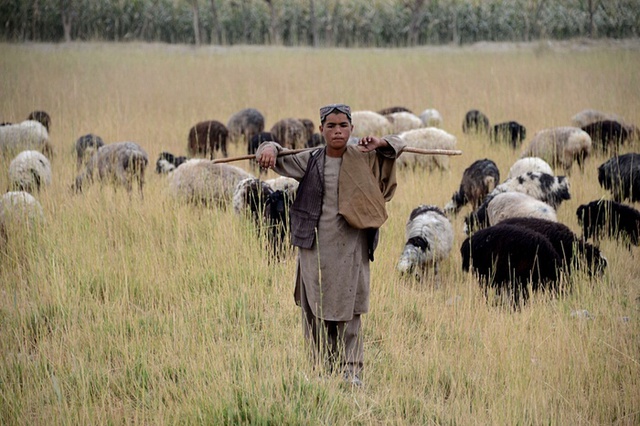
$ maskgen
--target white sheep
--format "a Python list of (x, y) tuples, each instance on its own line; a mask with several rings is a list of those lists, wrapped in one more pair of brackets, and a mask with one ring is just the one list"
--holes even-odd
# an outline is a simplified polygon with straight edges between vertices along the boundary
[(0, 152), (4, 155), (14, 155), (19, 152), (26, 150), (37, 150), (49, 155), (51, 154), (51, 146), (49, 142), (49, 135), (45, 126), (40, 122), (33, 120), (27, 120), (19, 123), (11, 124), (7, 124), (0, 126)]
[(252, 174), (238, 167), (224, 163), (215, 163), (211, 160), (201, 159), (190, 159), (168, 174), (168, 189), (171, 196), (180, 201), (206, 205), (215, 204), (225, 207), (233, 198), (235, 189), (239, 182), (248, 178), (256, 178)]
[(404, 131), (426, 127), (422, 120), (417, 116), (410, 112), (402, 111), (400, 112), (396, 112), (385, 115), (391, 124), (391, 129), (390, 133), (396, 134), (400, 133)]
[(453, 226), (442, 210), (432, 205), (420, 205), (412, 211), (405, 227), (405, 245), (397, 265), (397, 270), (402, 274), (412, 274), (420, 280), (428, 271), (433, 270), (435, 279), (438, 279), (439, 266), (441, 262), (449, 256), (453, 245)]
[(352, 136), (358, 138), (370, 135), (382, 136), (391, 132), (392, 125), (386, 117), (373, 111), (361, 110), (361, 111), (352, 111), (352, 123), (354, 127), (353, 129)]
[(79, 173), (76, 178), (73, 187), (76, 192), (80, 192), (86, 186), (84, 182), (93, 183), (95, 173), (101, 182), (108, 182), (124, 186), (128, 192), (132, 192), (132, 185), (134, 180), (138, 181), (140, 195), (143, 196), (144, 176), (149, 160), (147, 153), (137, 143), (131, 142), (118, 142), (104, 145), (94, 152), (88, 161), (83, 172)]
[(435, 109), (426, 109), (420, 113), (419, 117), (422, 121), (424, 126), (429, 127), (442, 127), (443, 123), (443, 118), (439, 111)]
[(9, 235), (14, 227), (29, 230), (38, 224), (44, 222), (44, 214), (43, 209), (39, 202), (30, 193), (23, 191), (13, 191), (3, 194), (0, 200), (0, 238), (1, 236), (0, 244), (6, 243)]
[(41, 152), (33, 150), (27, 150), (20, 153), (12, 160), (9, 166), (9, 184), (10, 190), (18, 191), (37, 192), (44, 186), (49, 186), (52, 180), (51, 165), (48, 159)]
[(590, 155), (592, 148), (592, 140), (588, 133), (579, 128), (566, 126), (541, 130), (535, 134), (529, 144), (522, 152), (521, 158), (534, 156), (539, 157), (545, 160), (554, 167), (562, 166), (566, 172), (570, 172), (573, 162), (576, 161), (581, 169), (583, 168), (584, 159)]
[(533, 217), (557, 222), (557, 217), (555, 209), (548, 204), (522, 192), (506, 192), (495, 195), (487, 205), (487, 214), (489, 225), (494, 225), (506, 219), (517, 217)]
[(548, 174), (553, 176), (554, 172), (551, 166), (547, 162), (542, 159), (538, 157), (526, 157), (518, 159), (516, 162), (514, 162), (509, 171), (507, 178), (508, 179), (519, 176), (528, 172), (540, 172)]
[[(398, 135), (408, 147), (424, 149), (441, 149), (452, 150), (456, 148), (457, 141), (456, 137), (441, 129), (433, 127), (427, 127), (403, 132)], [(402, 155), (395, 161), (399, 167), (414, 167), (424, 168), (430, 170), (437, 168), (444, 171), (449, 169), (449, 158), (445, 155)]]

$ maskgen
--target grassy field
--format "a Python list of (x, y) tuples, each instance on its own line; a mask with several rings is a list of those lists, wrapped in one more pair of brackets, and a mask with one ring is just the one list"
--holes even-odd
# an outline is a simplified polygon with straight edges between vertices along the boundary
[[(486, 303), (474, 277), (462, 272), (459, 248), (464, 238), (462, 215), (452, 220), (456, 232), (454, 250), (443, 266), (441, 284), (400, 279), (394, 268), (404, 243), (404, 225), (411, 210), (422, 202), (443, 206), (458, 187), (463, 170), (477, 158), (492, 158), (505, 176), (520, 152), (460, 132), (465, 111), (478, 107), (495, 123), (514, 119), (526, 125), (529, 138), (539, 129), (570, 124), (571, 116), (588, 107), (616, 113), (640, 125), (640, 45), (625, 46), (545, 44), (453, 49), (373, 50), (318, 50), (240, 47), (224, 49), (128, 44), (0, 45), (0, 121), (19, 121), (38, 108), (52, 115), (53, 184), (37, 196), (45, 211), (46, 225), (10, 245), (0, 259), (0, 424), (358, 424), (539, 425), (640, 424), (640, 269), (638, 249), (605, 240), (600, 245), (610, 264), (603, 279), (591, 281), (581, 274), (571, 277), (575, 291), (560, 299), (536, 297), (519, 313)], [(309, 117), (317, 123), (319, 106), (343, 101), (356, 110), (402, 105), (417, 112), (436, 107), (444, 117), (443, 128), (456, 136), (463, 156), (451, 158), (449, 172), (399, 171), (399, 184), (372, 268), (371, 312), (364, 316), (366, 388), (357, 391), (344, 387), (339, 378), (317, 378), (307, 362), (298, 310), (293, 301), (294, 254), (277, 263), (268, 262), (248, 220), (229, 211), (179, 205), (166, 195), (166, 178), (154, 173), (155, 159), (162, 150), (185, 155), (188, 128), (199, 120), (216, 119), (225, 123), (232, 113), (250, 106), (264, 113), (268, 128), (281, 117)], [(151, 156), (144, 199), (95, 185), (79, 196), (69, 190), (76, 173), (73, 146), (76, 138), (92, 131), (108, 143), (127, 140), (139, 142)], [(572, 198), (559, 207), (558, 219), (579, 233), (575, 210), (582, 203), (609, 195), (598, 186), (596, 167), (609, 157), (596, 154), (570, 176)], [(0, 159), (0, 188), (6, 188), (9, 158)], [(230, 155), (243, 155), (247, 147), (233, 145)]]

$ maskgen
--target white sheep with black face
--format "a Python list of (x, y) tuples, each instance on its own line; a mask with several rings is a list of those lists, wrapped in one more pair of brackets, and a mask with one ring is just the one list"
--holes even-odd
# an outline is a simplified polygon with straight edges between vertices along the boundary
[(136, 143), (132, 142), (119, 142), (105, 145), (96, 150), (88, 161), (83, 171), (77, 175), (73, 188), (76, 192), (80, 192), (97, 177), (99, 181), (124, 186), (128, 192), (132, 191), (133, 181), (137, 179), (140, 195), (143, 195), (144, 178), (145, 170), (149, 161), (148, 156), (144, 149)]
[(247, 213), (251, 215), (260, 233), (266, 235), (272, 252), (276, 257), (280, 257), (288, 246), (289, 234), (289, 211), (293, 201), (287, 192), (270, 186), (267, 182), (254, 177), (250, 177), (240, 181), (235, 188), (233, 198), (233, 207), (236, 214), (241, 215)]
[(405, 245), (397, 265), (397, 270), (402, 274), (412, 274), (420, 280), (431, 269), (434, 273), (434, 277), (438, 279), (439, 266), (442, 261), (449, 257), (453, 244), (454, 235), (451, 223), (442, 210), (432, 205), (420, 205), (412, 211), (405, 227)]
[(9, 166), (9, 188), (14, 191), (39, 192), (42, 187), (50, 185), (52, 180), (51, 164), (47, 158), (41, 152), (33, 150), (28, 150), (20, 153), (12, 160)]

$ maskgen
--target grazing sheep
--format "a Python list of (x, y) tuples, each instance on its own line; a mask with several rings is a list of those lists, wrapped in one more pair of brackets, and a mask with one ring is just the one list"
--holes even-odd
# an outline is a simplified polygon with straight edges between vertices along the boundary
[(407, 112), (411, 113), (413, 112), (409, 109), (405, 107), (401, 106), (394, 106), (390, 107), (384, 108), (376, 112), (379, 114), (384, 116), (395, 113), (400, 112)]
[[(398, 135), (407, 146), (424, 149), (443, 149), (452, 150), (456, 148), (457, 141), (456, 137), (438, 128), (430, 127), (405, 131)], [(449, 169), (449, 158), (445, 155), (402, 155), (396, 160), (396, 164), (400, 167), (404, 167), (423, 168), (429, 170), (436, 168), (445, 171)]]
[(352, 119), (353, 129), (352, 136), (358, 138), (370, 135), (378, 136), (382, 136), (390, 133), (392, 125), (386, 117), (373, 111), (361, 110), (361, 111), (352, 111)]
[(407, 112), (397, 112), (395, 113), (387, 114), (385, 116), (391, 124), (391, 128), (390, 133), (396, 134), (405, 131), (425, 127), (422, 121), (419, 117), (414, 114)]
[(78, 138), (75, 143), (76, 159), (77, 159), (76, 166), (76, 171), (79, 171), (86, 162), (87, 159), (90, 158), (94, 151), (105, 145), (101, 137), (93, 134), (89, 133)]
[(509, 143), (514, 149), (521, 145), (522, 141), (526, 139), (526, 127), (515, 121), (504, 122), (496, 124), (490, 128), (490, 138), (492, 142), (499, 143)]
[(278, 258), (283, 254), (289, 232), (289, 210), (293, 201), (285, 192), (271, 188), (269, 184), (256, 178), (247, 178), (240, 181), (234, 189), (233, 202), (234, 212), (238, 214), (249, 211), (257, 226), (260, 233), (265, 233), (273, 254)]
[(239, 111), (232, 115), (228, 121), (227, 126), (229, 133), (229, 139), (232, 143), (236, 143), (242, 138), (244, 143), (248, 143), (254, 135), (264, 131), (265, 127), (265, 118), (261, 112), (254, 108), (247, 108)]
[(0, 154), (7, 156), (12, 156), (24, 150), (38, 150), (50, 157), (52, 152), (48, 132), (45, 126), (38, 121), (28, 120), (14, 124), (6, 124), (0, 127)]
[(598, 181), (602, 188), (610, 191), (615, 201), (629, 200), (632, 202), (640, 201), (640, 153), (628, 153), (621, 155), (613, 156), (598, 167)]
[(42, 207), (38, 201), (32, 195), (27, 192), (21, 191), (13, 191), (3, 194), (0, 198), (0, 245), (4, 245), (8, 242), (9, 236), (16, 227), (28, 230), (40, 223), (44, 222), (44, 215)]
[(148, 156), (144, 149), (136, 143), (132, 142), (117, 142), (102, 146), (95, 152), (88, 161), (83, 172), (77, 175), (73, 189), (77, 192), (81, 192), (86, 187), (85, 182), (92, 183), (96, 172), (100, 182), (107, 182), (124, 186), (130, 194), (132, 190), (133, 181), (137, 180), (140, 194), (143, 198), (144, 174), (149, 161)]
[(620, 147), (630, 138), (630, 132), (624, 125), (619, 122), (610, 120), (602, 120), (580, 127), (592, 138), (592, 145), (601, 152), (606, 152), (610, 150), (617, 152)]
[(284, 148), (295, 149), (300, 149), (305, 147), (309, 138), (305, 124), (297, 118), (286, 118), (278, 121), (274, 124), (270, 130), (270, 133), (274, 135), (276, 139)]
[(523, 150), (521, 157), (526, 157), (533, 156), (542, 158), (554, 167), (562, 166), (567, 173), (569, 173), (575, 160), (582, 171), (585, 160), (590, 155), (592, 148), (592, 140), (588, 133), (579, 128), (571, 127), (558, 127), (542, 130), (537, 132), (529, 143), (528, 147)]
[(275, 191), (281, 191), (285, 193), (292, 201), (295, 200), (299, 183), (298, 181), (292, 178), (283, 176), (278, 176), (278, 177), (264, 181)]
[(481, 160), (477, 160), (464, 170), (459, 190), (453, 194), (451, 201), (444, 207), (445, 215), (457, 214), (464, 205), (470, 203), (475, 210), (482, 202), (486, 195), (492, 191), (500, 183), (500, 173), (498, 168), (494, 161), (485, 158)]
[(187, 156), (176, 156), (168, 152), (164, 151), (160, 153), (158, 158), (156, 162), (156, 173), (161, 174), (166, 174), (174, 170), (182, 164), (187, 161)]
[(584, 239), (593, 238), (597, 240), (604, 236), (615, 239), (625, 239), (629, 245), (640, 245), (640, 212), (632, 207), (610, 200), (596, 200), (586, 204), (580, 205), (576, 211), (579, 223), (582, 227)]
[(490, 122), (488, 118), (485, 114), (480, 111), (476, 109), (473, 109), (468, 111), (465, 115), (462, 126), (462, 130), (464, 134), (481, 133), (489, 133), (490, 129)]
[(223, 157), (227, 157), (227, 141), (229, 132), (226, 126), (221, 122), (214, 120), (210, 120), (197, 123), (190, 130), (188, 136), (188, 142), (187, 149), (189, 156), (194, 157), (201, 156), (213, 159), (215, 151), (221, 151)]
[(574, 115), (571, 119), (573, 127), (581, 128), (589, 125), (596, 122), (601, 121), (609, 120), (616, 121), (621, 123), (625, 121), (616, 114), (604, 112), (592, 109), (586, 109)]
[(544, 218), (522, 217), (505, 219), (501, 223), (505, 225), (512, 225), (520, 227), (524, 227), (540, 233), (547, 237), (562, 259), (561, 267), (564, 272), (568, 274), (577, 269), (582, 269), (585, 267), (590, 276), (601, 276), (604, 272), (607, 266), (607, 259), (603, 256), (598, 247), (588, 243), (578, 236), (567, 226), (559, 222), (546, 220)]
[(520, 307), (520, 296), (524, 305), (528, 299), (529, 295), (528, 285), (531, 285), (532, 291), (545, 290), (549, 288), (557, 289), (557, 281), (559, 277), (559, 271), (558, 266), (562, 264), (562, 258), (547, 237), (540, 232), (521, 226), (509, 225), (500, 223), (496, 225), (480, 230), (465, 239), (461, 246), (462, 264), (463, 270), (467, 272), (472, 269), (479, 278), (480, 284), (484, 289), (486, 297), (489, 288), (494, 288), (499, 296), (505, 291), (511, 296), (513, 307)]
[(50, 185), (52, 176), (51, 171), (51, 165), (48, 159), (40, 151), (31, 150), (20, 152), (12, 161), (9, 166), (9, 189), (12, 191), (25, 191), (31, 193), (40, 191), (41, 187)]
[(168, 177), (168, 190), (170, 195), (179, 201), (207, 205), (216, 204), (224, 208), (233, 198), (235, 187), (241, 180), (254, 177), (252, 174), (238, 167), (224, 163), (215, 163), (211, 160), (201, 159), (190, 159), (172, 172)]
[(434, 109), (425, 109), (418, 115), (422, 122), (425, 127), (435, 127), (440, 128), (443, 124), (443, 120), (442, 116), (438, 110)]
[(448, 257), (453, 245), (453, 229), (451, 223), (442, 210), (432, 205), (420, 205), (412, 211), (405, 227), (405, 245), (397, 265), (397, 270), (402, 274), (412, 274), (418, 279), (422, 278), (429, 270), (433, 270), (434, 277), (438, 278), (439, 267), (441, 262)]
[(545, 173), (537, 172), (528, 172), (524, 174), (507, 180), (503, 183), (499, 185), (490, 193), (485, 198), (482, 204), (469, 215), (465, 219), (465, 233), (469, 233), (476, 229), (485, 227), (489, 225), (487, 213), (487, 208), (492, 199), (498, 194), (506, 192), (520, 192), (531, 196), (536, 199), (549, 205), (556, 210), (563, 201), (571, 199), (569, 181), (563, 176), (553, 176)]
[(522, 192), (504, 192), (494, 196), (486, 206), (488, 224), (491, 226), (511, 218), (517, 218), (530, 217), (544, 219), (557, 223), (557, 217), (555, 209), (546, 203)]
[(548, 174), (552, 176), (555, 174), (552, 168), (547, 162), (542, 159), (538, 157), (525, 157), (517, 160), (511, 167), (508, 174), (507, 179), (519, 176), (528, 172), (540, 172)]

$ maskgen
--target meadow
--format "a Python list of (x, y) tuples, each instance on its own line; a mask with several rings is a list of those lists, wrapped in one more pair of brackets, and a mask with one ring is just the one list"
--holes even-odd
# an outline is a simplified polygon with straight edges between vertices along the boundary
[[(19, 121), (38, 108), (52, 115), (53, 183), (37, 196), (45, 212), (46, 225), (10, 242), (0, 259), (0, 425), (60, 424), (345, 424), (550, 425), (640, 424), (640, 266), (638, 250), (607, 239), (599, 245), (609, 261), (604, 277), (592, 280), (579, 272), (569, 278), (574, 291), (558, 299), (538, 294), (519, 312), (487, 302), (474, 276), (462, 271), (459, 250), (467, 207), (452, 222), (456, 231), (454, 249), (442, 268), (440, 284), (401, 278), (394, 269), (404, 243), (404, 226), (412, 208), (425, 203), (443, 206), (457, 189), (464, 169), (477, 159), (491, 158), (505, 177), (520, 151), (461, 133), (462, 118), (468, 109), (479, 108), (495, 123), (514, 119), (527, 127), (527, 143), (537, 130), (570, 124), (571, 116), (587, 107), (615, 113), (640, 126), (640, 44), (593, 44), (576, 42), (446, 48), (324, 50), (247, 47), (222, 48), (135, 44), (0, 44), (0, 121)], [(282, 117), (306, 117), (318, 124), (318, 107), (333, 102), (349, 103), (354, 110), (404, 105), (416, 112), (435, 107), (444, 116), (443, 128), (456, 136), (462, 155), (450, 158), (450, 171), (399, 170), (396, 197), (388, 204), (389, 220), (385, 223), (372, 271), (371, 311), (364, 316), (365, 369), (363, 390), (345, 387), (339, 377), (317, 377), (306, 358), (299, 311), (292, 300), (296, 255), (292, 252), (280, 262), (269, 261), (250, 221), (227, 210), (180, 205), (166, 195), (166, 177), (154, 173), (155, 161), (161, 150), (184, 155), (189, 126), (206, 119), (226, 120), (242, 108), (255, 107), (265, 114), (267, 128)], [(70, 189), (76, 173), (73, 145), (78, 136), (92, 132), (108, 142), (137, 141), (150, 155), (144, 197), (96, 184), (77, 196)], [(576, 207), (609, 194), (597, 184), (597, 166), (609, 157), (598, 153), (587, 159), (583, 172), (575, 166), (570, 176), (572, 199), (559, 206), (558, 219), (579, 234)], [(6, 189), (9, 157), (0, 159), (0, 188)], [(231, 145), (230, 156), (246, 154), (246, 146)], [(638, 144), (624, 147), (623, 152), (639, 151)], [(250, 170), (247, 161), (234, 163)]]

